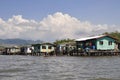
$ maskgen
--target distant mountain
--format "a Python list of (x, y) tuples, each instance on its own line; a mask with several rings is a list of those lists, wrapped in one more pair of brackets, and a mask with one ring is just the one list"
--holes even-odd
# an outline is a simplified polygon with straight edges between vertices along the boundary
[(31, 44), (42, 43), (44, 41), (39, 40), (35, 41), (31, 40), (17, 39), (0, 39), (0, 45), (4, 46), (5, 44), (5, 46), (8, 45), (26, 45)]

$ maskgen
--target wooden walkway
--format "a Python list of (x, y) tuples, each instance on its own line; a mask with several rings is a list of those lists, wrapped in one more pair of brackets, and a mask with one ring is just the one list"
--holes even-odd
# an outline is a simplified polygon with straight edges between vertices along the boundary
[(85, 52), (73, 53), (68, 54), (71, 56), (119, 56), (120, 55), (120, 51), (94, 51), (92, 52)]
[[(66, 55), (73, 56), (120, 56), (120, 51), (92, 51), (88, 52), (71, 52), (61, 55), (60, 56)], [(60, 55), (58, 55), (54, 52), (55, 53), (27, 53), (29, 54), (25, 53), (4, 53), (0, 55), (25, 55), (38, 56), (58, 56)]]

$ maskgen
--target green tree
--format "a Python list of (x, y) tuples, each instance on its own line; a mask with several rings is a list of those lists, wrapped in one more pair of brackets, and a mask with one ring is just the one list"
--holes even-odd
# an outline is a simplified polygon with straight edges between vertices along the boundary
[(64, 43), (73, 42), (76, 40), (72, 39), (66, 38), (68, 39), (57, 40), (53, 43), (56, 44), (60, 44)]
[(102, 34), (107, 35), (108, 35), (115, 38), (120, 42), (120, 32), (116, 31), (114, 32), (106, 32)]

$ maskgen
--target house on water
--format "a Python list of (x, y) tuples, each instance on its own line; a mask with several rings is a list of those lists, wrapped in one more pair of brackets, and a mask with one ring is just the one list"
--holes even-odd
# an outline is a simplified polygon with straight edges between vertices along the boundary
[(30, 45), (25, 46), (21, 47), (21, 54), (28, 55), (29, 55), (33, 52), (34, 48)]
[(106, 35), (102, 35), (98, 36), (88, 37), (84, 38), (76, 39), (76, 44), (78, 52), (80, 50), (85, 50), (83, 51), (87, 50), (85, 51), (92, 50), (118, 50), (118, 45), (116, 39), (110, 36)]
[(56, 55), (67, 55), (71, 52), (76, 48), (76, 45), (75, 44), (77, 43), (73, 42), (66, 42), (64, 43), (58, 44), (56, 47)]
[(55, 48), (55, 46), (53, 44), (49, 43), (42, 43), (40, 44), (33, 44), (32, 46), (34, 50), (33, 49), (33, 53), (38, 53), (42, 55), (43, 54), (44, 56), (44, 52), (46, 55), (46, 53), (50, 53), (54, 52)]
[(11, 47), (6, 47), (5, 50), (5, 54), (13, 55), (18, 54), (20, 54), (21, 51), (20, 48), (21, 47), (15, 46)]

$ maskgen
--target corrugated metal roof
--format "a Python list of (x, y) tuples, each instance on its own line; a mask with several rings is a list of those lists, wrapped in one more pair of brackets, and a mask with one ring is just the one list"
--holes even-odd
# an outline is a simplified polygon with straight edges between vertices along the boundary
[(84, 38), (76, 39), (76, 41), (84, 41), (94, 39), (100, 38), (105, 36), (107, 35), (102, 35), (98, 36), (88, 37)]

